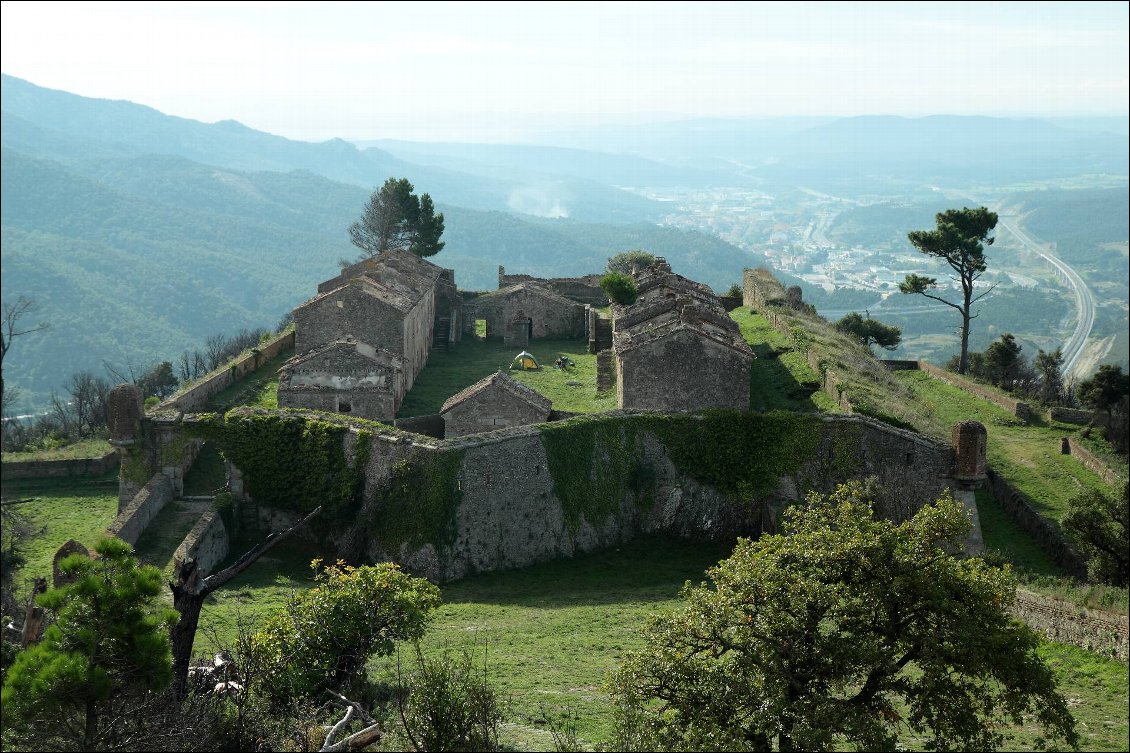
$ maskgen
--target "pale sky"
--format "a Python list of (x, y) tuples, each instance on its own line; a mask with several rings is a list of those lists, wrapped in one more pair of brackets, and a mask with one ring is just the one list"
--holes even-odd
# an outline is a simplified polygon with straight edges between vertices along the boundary
[(39, 85), (93, 97), (131, 100), (171, 114), (210, 122), (230, 118), (276, 134), (313, 141), (331, 137), (475, 140), (519, 139), (539, 131), (599, 123), (701, 117), (888, 114), (956, 114), (1062, 116), (1128, 114), (1129, 3), (576, 3), (84, 3), (2, 2), (0, 25), (0, 70)]

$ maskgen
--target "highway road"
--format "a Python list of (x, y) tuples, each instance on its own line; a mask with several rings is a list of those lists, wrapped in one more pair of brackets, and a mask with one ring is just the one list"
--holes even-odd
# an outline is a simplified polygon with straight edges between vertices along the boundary
[(1041, 256), (1066, 277), (1074, 293), (1076, 306), (1076, 326), (1063, 345), (1064, 366), (1063, 373), (1066, 378), (1073, 375), (1094, 324), (1095, 314), (1095, 302), (1089, 287), (1073, 268), (1052, 254), (1049, 249), (1020, 227), (1016, 217), (1001, 214), (999, 218), (999, 225), (1007, 230), (1023, 244), (1028, 250)]

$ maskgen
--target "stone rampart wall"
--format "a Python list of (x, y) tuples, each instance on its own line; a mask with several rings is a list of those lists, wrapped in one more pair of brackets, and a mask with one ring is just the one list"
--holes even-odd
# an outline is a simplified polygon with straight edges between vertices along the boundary
[(1046, 554), (1069, 574), (1076, 577), (1085, 578), (1087, 572), (1086, 563), (1070, 544), (1058, 526), (1039, 514), (1026, 496), (989, 468), (988, 475), (988, 487), (1005, 512), (1013, 519), (1021, 529), (1028, 533)]
[(113, 450), (101, 457), (93, 458), (8, 462), (2, 462), (2, 477), (9, 480), (29, 478), (84, 477), (101, 476), (118, 467), (119, 463), (119, 454)]
[[(678, 471), (660, 440), (645, 429), (638, 433), (628, 463), (649, 467), (654, 473), (653, 503), (641, 506), (628, 491), (615, 512), (600, 520), (581, 519), (579, 525), (570, 525), (556, 490), (540, 428), (518, 427), (428, 445), (393, 439), (373, 443), (366, 469), (366, 511), (356, 517), (359, 523), (343, 535), (338, 545), (352, 551), (367, 543), (366, 554), (373, 559), (392, 559), (437, 581), (454, 580), (473, 573), (514, 568), (615, 544), (643, 533), (665, 532), (675, 535), (722, 538), (755, 533), (761, 524), (760, 512)], [(950, 485), (952, 450), (925, 438), (861, 416), (822, 416), (821, 438), (815, 450), (790, 478), (775, 479), (774, 505), (801, 498), (810, 488), (828, 492), (836, 483), (874, 475), (882, 490), (876, 508), (891, 519), (904, 520)], [(376, 542), (381, 536), (367, 528), (375, 507), (384, 504), (377, 491), (393, 469), (404, 463), (426, 462), (429, 453), (462, 452), (457, 481), (460, 495), (451, 543), (400, 544), (395, 551), (384, 551)], [(632, 422), (634, 413), (618, 413), (601, 420)]]
[(1130, 639), (1130, 627), (1127, 616), (1101, 610), (1093, 610), (1061, 600), (1018, 589), (1016, 600), (1011, 611), (1032, 628), (1052, 640), (1078, 646), (1124, 662), (1128, 661), (1128, 643)]
[(174, 555), (174, 566), (178, 567), (189, 558), (195, 559), (202, 576), (208, 574), (227, 557), (230, 551), (229, 536), (220, 514), (214, 510), (209, 510), (203, 514), (178, 547)]
[(993, 389), (967, 379), (962, 376), (946, 370), (924, 361), (919, 361), (919, 369), (926, 372), (933, 377), (1003, 408), (1019, 418), (1026, 420), (1032, 417), (1033, 413), (1027, 403), (1003, 395)]
[(1083, 465), (1097, 474), (1109, 485), (1116, 486), (1122, 479), (1120, 475), (1084, 446), (1073, 438), (1069, 436), (1062, 439), (1068, 454), (1078, 459)]
[(257, 350), (232, 362), (223, 370), (208, 377), (184, 391), (178, 393), (158, 406), (157, 410), (164, 412), (191, 412), (205, 409), (210, 399), (236, 381), (253, 372), (285, 350), (294, 348), (295, 332), (292, 330), (264, 344)]
[(174, 481), (163, 473), (157, 473), (141, 489), (117, 516), (107, 529), (107, 534), (121, 539), (132, 545), (136, 544), (139, 537), (166, 504), (175, 497)]

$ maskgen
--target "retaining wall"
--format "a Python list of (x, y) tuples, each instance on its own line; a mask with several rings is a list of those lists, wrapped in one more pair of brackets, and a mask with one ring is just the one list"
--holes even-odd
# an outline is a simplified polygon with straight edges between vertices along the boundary
[(119, 455), (114, 449), (100, 458), (92, 458), (7, 462), (2, 462), (2, 475), (6, 479), (73, 477), (91, 477), (104, 475), (119, 466)]
[(1127, 616), (1101, 610), (1093, 610), (1061, 600), (1022, 590), (1018, 590), (1011, 612), (1031, 627), (1052, 640), (1078, 646), (1126, 662), (1128, 658), (1128, 643), (1130, 639), (1130, 627)]
[(230, 363), (225, 369), (210, 376), (186, 390), (175, 395), (159, 405), (155, 410), (163, 412), (188, 412), (204, 410), (211, 398), (241, 378), (257, 370), (263, 365), (283, 351), (295, 347), (295, 331), (291, 330), (264, 344), (249, 354)]
[(1082, 579), (1086, 578), (1087, 570), (1085, 561), (1072, 547), (1058, 526), (1039, 514), (1026, 496), (989, 468), (987, 485), (1002, 508), (1017, 524), (1023, 530), (1028, 533), (1046, 554), (1069, 574)]
[(122, 510), (107, 529), (107, 534), (121, 539), (135, 546), (139, 537), (166, 504), (175, 497), (174, 481), (163, 473), (156, 473)]
[(213, 568), (227, 557), (230, 551), (229, 536), (220, 514), (214, 510), (209, 510), (203, 514), (178, 547), (174, 555), (174, 565), (177, 569), (187, 558), (195, 559), (202, 576), (209, 574)]
[(1061, 443), (1065, 454), (1069, 454), (1078, 459), (1083, 465), (1097, 474), (1109, 485), (1115, 486), (1122, 480), (1120, 474), (1108, 466), (1098, 457), (1091, 452), (1083, 445), (1068, 435), (1062, 438)]
[(1032, 417), (1033, 413), (1027, 403), (1004, 396), (995, 390), (967, 379), (962, 376), (938, 367), (925, 361), (919, 361), (919, 368), (932, 376), (953, 386), (997, 405), (1007, 410), (1023, 420), (1027, 420)]

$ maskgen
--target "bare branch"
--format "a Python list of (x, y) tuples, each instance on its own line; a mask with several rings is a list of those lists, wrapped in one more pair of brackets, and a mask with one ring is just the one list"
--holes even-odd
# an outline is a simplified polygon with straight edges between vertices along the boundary
[(249, 567), (260, 557), (269, 550), (292, 534), (320, 513), (323, 507), (319, 506), (295, 524), (281, 532), (271, 534), (256, 547), (243, 555), (232, 565), (221, 572), (208, 577), (202, 581), (199, 593), (206, 596), (222, 586), (237, 576)]

